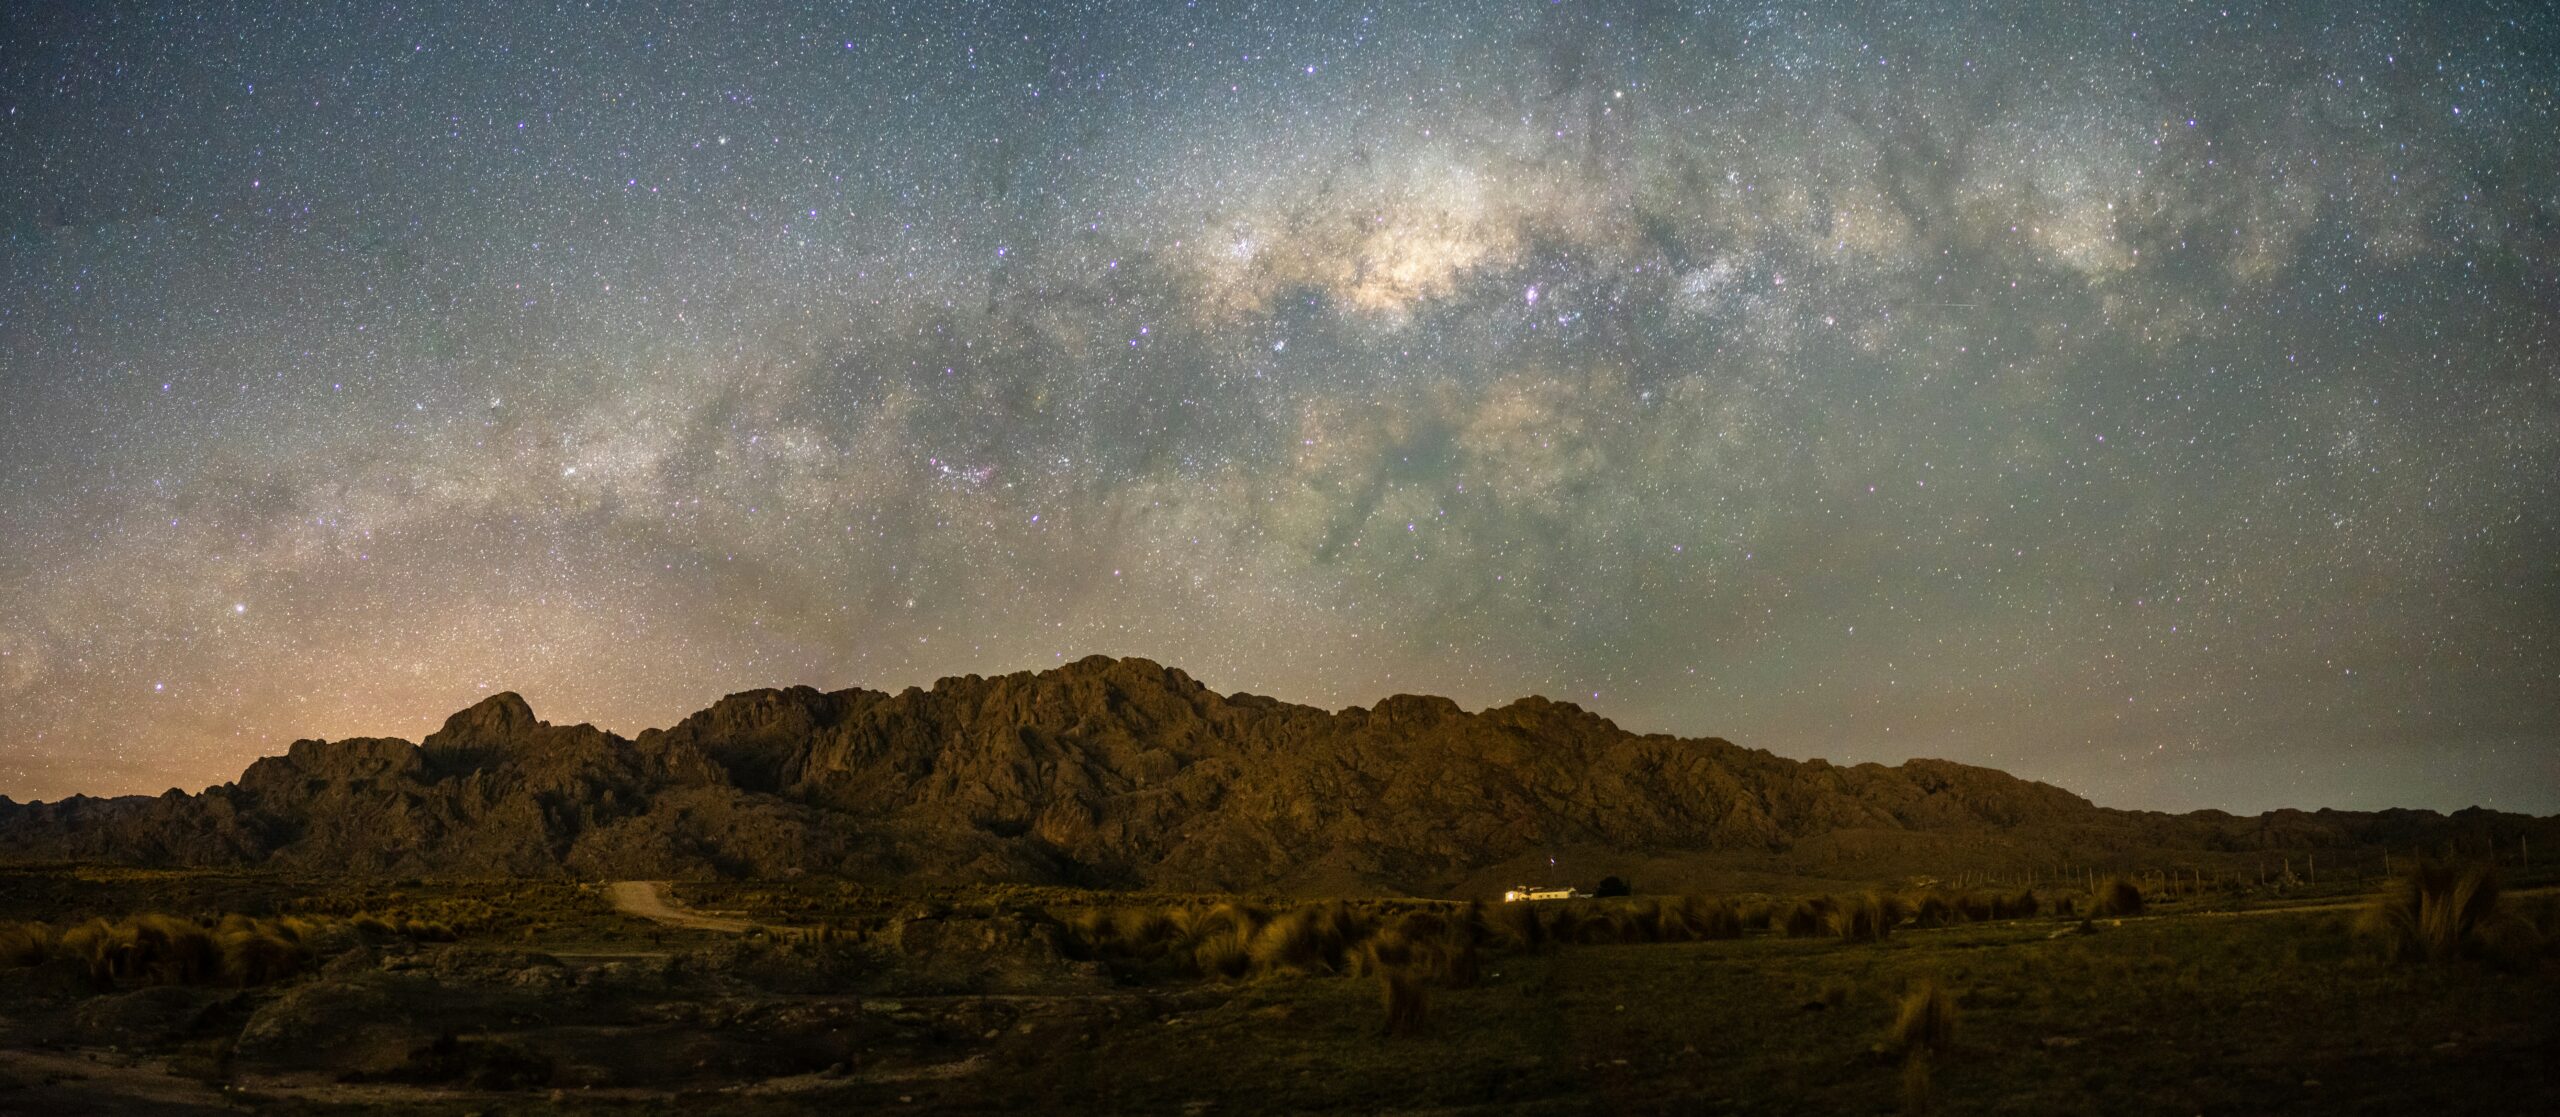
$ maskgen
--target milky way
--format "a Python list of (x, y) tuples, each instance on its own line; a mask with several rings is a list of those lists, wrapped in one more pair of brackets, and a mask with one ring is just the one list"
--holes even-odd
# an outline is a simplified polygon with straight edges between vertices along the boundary
[(2113, 806), (2560, 806), (2560, 22), (2544, 4), (2198, 6), (1323, 3), (872, 6), (792, 16), (476, 7), (11, 6), (0, 35), (0, 790), (19, 798), (202, 787), (298, 736), (417, 735), (490, 690), (521, 690), (543, 716), (632, 732), (757, 685), (900, 687), (1108, 652), (1181, 665), (1212, 686), (1334, 706), (1426, 691), (1476, 706), (1539, 692), (1651, 729), (1848, 762), (1943, 755), (2065, 785)]

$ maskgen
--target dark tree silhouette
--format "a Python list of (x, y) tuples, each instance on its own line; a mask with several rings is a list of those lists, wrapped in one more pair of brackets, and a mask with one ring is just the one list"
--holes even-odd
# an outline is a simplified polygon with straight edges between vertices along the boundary
[(1594, 890), (1594, 896), (1602, 897), (1626, 896), (1631, 894), (1631, 888), (1628, 882), (1617, 876), (1611, 875), (1603, 878)]

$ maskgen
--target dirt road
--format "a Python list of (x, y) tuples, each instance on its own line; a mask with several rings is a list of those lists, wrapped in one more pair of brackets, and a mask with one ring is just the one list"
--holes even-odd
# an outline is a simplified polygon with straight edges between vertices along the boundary
[(671, 904), (663, 891), (667, 881), (617, 881), (608, 885), (608, 895), (614, 908), (625, 914), (683, 928), (744, 934), (751, 926), (750, 921), (710, 916)]

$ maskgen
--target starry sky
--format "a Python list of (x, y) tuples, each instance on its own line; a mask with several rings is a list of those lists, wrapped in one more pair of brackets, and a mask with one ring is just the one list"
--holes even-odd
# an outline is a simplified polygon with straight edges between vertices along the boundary
[(543, 717), (636, 733), (751, 686), (896, 687), (1114, 653), (1180, 665), (1211, 686), (1336, 707), (1416, 691), (1481, 706), (1542, 692), (1625, 724), (1847, 762), (1941, 755), (2064, 785), (2114, 807), (2560, 807), (2560, 17), (2544, 4), (1348, 2), (1166, 3), (871, 4), (743, 16), (712, 6), (9, 4), (0, 38), (0, 794), (33, 798), (202, 788), (300, 736), (419, 735), (490, 691), (520, 690)]

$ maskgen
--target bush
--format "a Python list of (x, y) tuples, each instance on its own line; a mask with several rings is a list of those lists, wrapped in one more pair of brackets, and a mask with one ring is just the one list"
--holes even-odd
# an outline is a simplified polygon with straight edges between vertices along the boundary
[(1593, 896), (1599, 898), (1622, 897), (1631, 895), (1631, 886), (1623, 879), (1614, 875), (1603, 877), (1593, 891)]
[(2387, 956), (2404, 961), (2438, 961), (2481, 954), (2498, 915), (2501, 886), (2493, 868), (2481, 865), (2464, 868), (2430, 860), (2421, 862), (2389, 892), (2377, 897), (2358, 920), (2357, 933), (2378, 945)]

